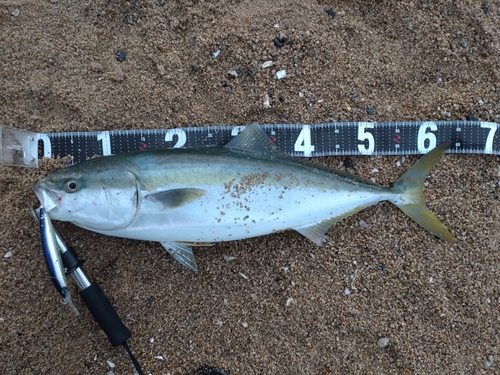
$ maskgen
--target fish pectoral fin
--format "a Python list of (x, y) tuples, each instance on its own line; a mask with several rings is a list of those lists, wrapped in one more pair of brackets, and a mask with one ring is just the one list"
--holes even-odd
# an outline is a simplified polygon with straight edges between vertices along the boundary
[(366, 205), (362, 205), (355, 208), (339, 216), (326, 220), (319, 223), (311, 224), (303, 226), (296, 228), (292, 228), (319, 246), (323, 245), (326, 239), (325, 235), (329, 228), (338, 222), (358, 212), (367, 207)]
[(144, 199), (148, 200), (161, 203), (163, 206), (163, 211), (169, 209), (177, 208), (190, 203), (200, 198), (206, 194), (205, 190), (194, 188), (181, 188), (177, 189), (172, 189), (150, 194), (148, 194)]
[(198, 269), (196, 264), (196, 260), (192, 250), (189, 246), (180, 243), (172, 242), (160, 242), (170, 255), (171, 255), (179, 262), (183, 265), (196, 272)]
[(291, 158), (291, 156), (276, 146), (271, 140), (267, 134), (263, 131), (258, 123), (253, 123), (250, 125), (246, 126), (246, 128), (228, 143), (225, 147), (231, 149), (258, 154), (283, 158)]

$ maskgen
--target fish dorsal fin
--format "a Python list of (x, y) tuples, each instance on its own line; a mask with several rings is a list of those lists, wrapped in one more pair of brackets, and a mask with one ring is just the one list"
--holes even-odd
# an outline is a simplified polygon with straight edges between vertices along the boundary
[(162, 211), (169, 209), (177, 208), (188, 204), (205, 195), (206, 191), (201, 189), (193, 188), (181, 188), (177, 189), (171, 189), (155, 193), (149, 194), (144, 199), (148, 200), (161, 203), (163, 207)]
[(179, 262), (183, 265), (196, 272), (198, 268), (196, 264), (196, 260), (192, 250), (189, 246), (180, 243), (172, 242), (161, 242), (162, 246), (166, 249), (169, 254), (171, 255)]
[(261, 128), (259, 124), (255, 122), (248, 126), (225, 146), (227, 148), (252, 153), (264, 155), (272, 157), (291, 158), (291, 156), (280, 149), (274, 144), (268, 136)]
[(329, 228), (338, 222), (348, 217), (353, 215), (358, 212), (367, 207), (367, 205), (362, 205), (351, 210), (341, 215), (328, 220), (325, 220), (319, 223), (311, 224), (299, 227), (293, 229), (295, 230), (319, 246), (323, 245), (326, 239), (325, 235)]

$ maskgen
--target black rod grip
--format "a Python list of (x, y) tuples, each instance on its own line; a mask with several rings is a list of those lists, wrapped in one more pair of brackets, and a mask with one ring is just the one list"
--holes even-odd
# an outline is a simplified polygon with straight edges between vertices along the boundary
[(131, 334), (128, 328), (123, 323), (108, 299), (98, 284), (92, 283), (89, 287), (80, 291), (80, 294), (86, 305), (94, 318), (105, 333), (113, 346), (123, 345)]

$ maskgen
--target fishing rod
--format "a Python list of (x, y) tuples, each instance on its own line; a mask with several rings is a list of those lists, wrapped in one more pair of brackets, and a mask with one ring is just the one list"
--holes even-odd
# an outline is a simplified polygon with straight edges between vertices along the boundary
[(139, 375), (144, 375), (140, 365), (127, 343), (131, 333), (121, 320), (113, 306), (98, 284), (89, 278), (82, 267), (83, 262), (72, 247), (67, 245), (61, 235), (52, 223), (43, 206), (32, 211), (40, 226), (44, 256), (49, 273), (59, 294), (65, 298), (65, 302), (69, 303), (76, 313), (76, 309), (70, 298), (65, 276), (71, 276), (80, 290), (79, 294), (92, 315), (114, 347), (121, 345), (126, 349)]

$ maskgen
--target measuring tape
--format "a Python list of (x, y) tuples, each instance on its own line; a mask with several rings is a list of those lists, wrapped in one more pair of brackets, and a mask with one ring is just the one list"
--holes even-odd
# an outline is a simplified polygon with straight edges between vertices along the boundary
[[(423, 122), (338, 122), (309, 125), (299, 124), (262, 124), (262, 128), (279, 148), (293, 156), (300, 157), (338, 156), (345, 155), (399, 155), (424, 154), (439, 144), (450, 140), (454, 143), (447, 152), (452, 153), (490, 154), (500, 155), (500, 138), (497, 123), (474, 121), (425, 121)], [(184, 147), (223, 146), (244, 129), (244, 126), (210, 126), (168, 129), (132, 130), (123, 130), (87, 132), (34, 133), (0, 126), (0, 164), (31, 166), (37, 166), (40, 158), (45, 157), (49, 158), (71, 156), (74, 165), (94, 156), (111, 155), (125, 152)]]

